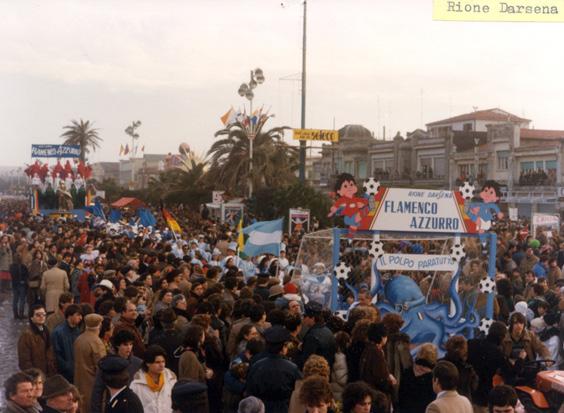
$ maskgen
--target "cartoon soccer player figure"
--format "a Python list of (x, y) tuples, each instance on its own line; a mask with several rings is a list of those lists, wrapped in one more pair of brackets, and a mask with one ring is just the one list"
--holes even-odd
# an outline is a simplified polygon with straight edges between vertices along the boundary
[(335, 193), (340, 196), (335, 202), (331, 208), (328, 217), (332, 217), (334, 215), (344, 216), (344, 222), (349, 228), (349, 232), (352, 233), (356, 231), (363, 217), (366, 213), (368, 205), (368, 201), (367, 199), (355, 196), (358, 190), (358, 188), (354, 178), (351, 174), (343, 173), (338, 178), (335, 187)]
[(469, 206), (468, 216), (475, 223), (477, 231), (482, 234), (483, 233), (491, 228), (491, 222), (495, 214), (499, 219), (503, 219), (503, 214), (497, 204), (501, 196), (500, 188), (498, 183), (492, 180), (488, 180), (484, 184), (477, 200), (477, 202), (471, 202)]

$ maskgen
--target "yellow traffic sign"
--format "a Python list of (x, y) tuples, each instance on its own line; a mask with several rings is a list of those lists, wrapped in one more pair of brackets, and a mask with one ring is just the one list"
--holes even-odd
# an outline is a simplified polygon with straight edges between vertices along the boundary
[(308, 129), (293, 129), (293, 139), (303, 141), (310, 140), (330, 142), (338, 142), (339, 138), (339, 134), (337, 130), (330, 130)]

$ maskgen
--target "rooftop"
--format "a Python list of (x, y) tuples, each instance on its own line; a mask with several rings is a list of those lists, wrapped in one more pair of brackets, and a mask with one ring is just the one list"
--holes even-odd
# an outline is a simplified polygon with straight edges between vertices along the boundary
[(500, 122), (504, 121), (517, 122), (529, 122), (529, 119), (521, 118), (498, 108), (492, 108), (494, 109), (480, 110), (460, 115), (426, 124), (427, 127), (466, 121), (472, 121), (476, 120), (485, 121), (496, 121)]

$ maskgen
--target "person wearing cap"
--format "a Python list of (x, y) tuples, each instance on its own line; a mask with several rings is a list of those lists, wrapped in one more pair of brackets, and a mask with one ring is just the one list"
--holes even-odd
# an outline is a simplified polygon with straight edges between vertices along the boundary
[(69, 291), (70, 287), (68, 277), (65, 271), (57, 267), (57, 263), (56, 259), (49, 259), (48, 263), (49, 269), (43, 273), (40, 286), (40, 290), (45, 299), (45, 304), (48, 315), (56, 311), (59, 297), (63, 292)]
[(208, 264), (211, 267), (221, 266), (221, 259), (220, 261), (221, 256), (221, 252), (218, 248), (214, 248), (211, 255), (211, 259)]
[(222, 261), (221, 262), (221, 267), (225, 269), (227, 264), (230, 260), (232, 265), (238, 268), (241, 260), (240, 259), (236, 254), (237, 248), (237, 243), (235, 242), (230, 242), (227, 247), (227, 251), (226, 255)]
[(65, 310), (65, 322), (60, 325), (52, 332), (51, 339), (56, 360), (57, 371), (70, 382), (73, 382), (74, 368), (74, 343), (80, 334), (80, 330), (79, 326), (82, 320), (82, 311), (80, 306), (76, 304), (72, 304)]
[(295, 386), (296, 380), (301, 379), (301, 372), (295, 364), (285, 358), (287, 351), (287, 344), (290, 340), (290, 334), (286, 328), (277, 325), (265, 330), (264, 335), (267, 344), (265, 357), (260, 359), (252, 364), (247, 376), (247, 394), (259, 398), (264, 402), (267, 412), (272, 413), (284, 413), (288, 412), (290, 398)]
[(302, 350), (298, 358), (299, 364), (301, 367), (312, 353), (325, 357), (332, 369), (337, 348), (334, 336), (330, 329), (325, 324), (325, 318), (323, 312), (323, 307), (318, 303), (314, 301), (310, 301), (305, 306), (303, 321), (303, 325), (309, 328), (302, 341)]
[(22, 372), (17, 372), (9, 377), (4, 383), (6, 402), (6, 406), (5, 413), (34, 413), (37, 411), (35, 408), (36, 401), (33, 395), (33, 379), (29, 376)]
[(86, 411), (90, 403), (91, 394), (95, 379), (97, 364), (100, 359), (106, 356), (106, 350), (103, 342), (99, 337), (100, 329), (103, 318), (101, 315), (93, 313), (84, 316), (85, 330), (76, 340), (74, 344), (74, 383), (82, 396), (82, 401), (81, 410)]
[(42, 398), (44, 402), (42, 413), (60, 413), (69, 411), (73, 405), (73, 400), (72, 385), (61, 375), (56, 375), (48, 378), (44, 383), (43, 394)]
[(98, 361), (98, 367), (101, 373), (102, 381), (106, 387), (104, 391), (100, 396), (101, 400), (100, 403), (103, 413), (144, 413), (144, 408), (138, 396), (129, 388), (128, 384), (130, 381), (130, 375), (128, 371), (129, 361), (118, 355), (109, 355)]
[[(143, 360), (132, 354), (133, 344), (135, 338), (132, 333), (126, 330), (122, 330), (111, 337), (114, 354), (121, 357), (128, 362), (127, 369), (130, 378), (128, 383), (130, 383), (137, 372), (141, 367)], [(102, 398), (106, 388), (102, 380), (102, 371), (98, 368), (96, 374), (95, 381), (92, 392), (90, 408), (90, 413), (101, 413), (103, 408)]]
[(174, 386), (172, 390), (172, 407), (175, 412), (186, 413), (209, 413), (209, 407), (207, 391), (207, 385), (196, 381), (186, 380), (179, 380)]

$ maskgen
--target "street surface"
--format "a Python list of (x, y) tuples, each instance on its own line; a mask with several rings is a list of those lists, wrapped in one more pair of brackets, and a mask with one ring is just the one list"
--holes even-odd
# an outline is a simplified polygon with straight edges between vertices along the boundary
[(20, 333), (27, 324), (28, 320), (15, 320), (12, 318), (11, 299), (11, 293), (0, 293), (0, 383), (1, 387), (0, 392), (0, 408), (5, 407), (4, 388), (4, 381), (12, 374), (18, 371), (17, 358), (17, 341)]

